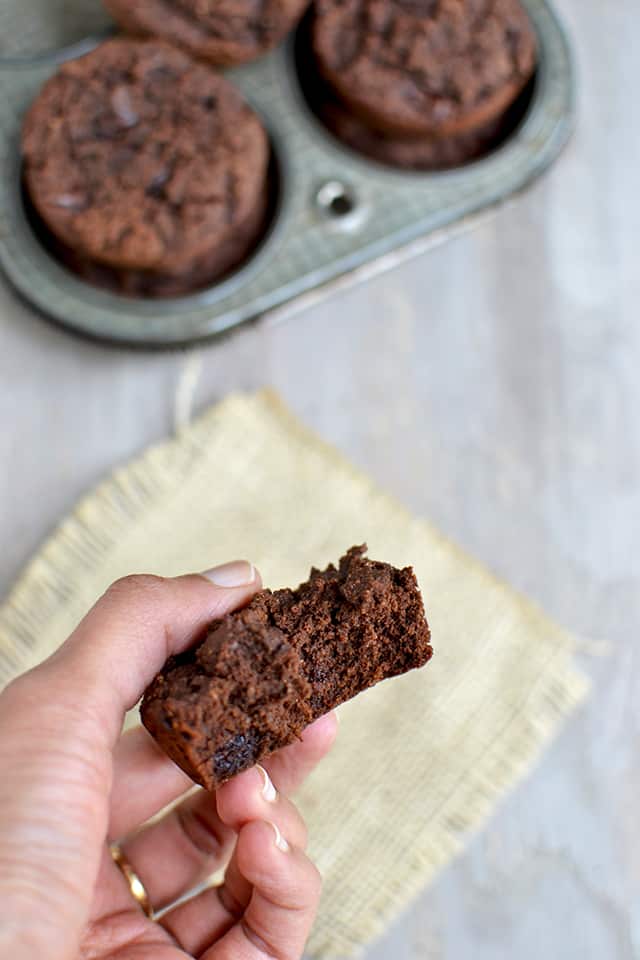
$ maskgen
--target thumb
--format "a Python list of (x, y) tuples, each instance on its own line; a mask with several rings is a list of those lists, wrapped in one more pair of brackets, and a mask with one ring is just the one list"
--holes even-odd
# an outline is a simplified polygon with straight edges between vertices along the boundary
[(169, 579), (146, 576), (130, 576), (112, 585), (69, 638), (49, 660), (16, 680), (0, 696), (0, 874), (0, 955), (18, 959), (40, 955), (56, 959), (75, 955), (80, 932), (87, 920), (108, 823), (113, 748), (119, 736), (125, 711), (134, 705), (168, 656), (184, 651), (211, 622), (247, 602), (261, 583), (252, 565), (243, 561), (201, 574)]

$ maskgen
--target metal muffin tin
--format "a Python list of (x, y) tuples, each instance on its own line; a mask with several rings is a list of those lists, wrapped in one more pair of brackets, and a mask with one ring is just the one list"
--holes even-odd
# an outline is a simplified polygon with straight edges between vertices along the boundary
[(30, 18), (23, 12), (24, 0), (9, 0), (0, 13), (0, 262), (13, 286), (38, 309), (65, 326), (89, 336), (128, 344), (163, 345), (185, 343), (218, 334), (329, 283), (370, 270), (377, 263), (395, 262), (444, 237), (525, 187), (556, 159), (571, 132), (573, 120), (573, 70), (567, 38), (547, 0), (524, 0), (539, 36), (540, 60), (535, 87), (526, 116), (512, 135), (490, 155), (463, 168), (441, 173), (402, 172), (382, 167), (343, 147), (326, 131), (309, 108), (297, 79), (292, 40), (259, 62), (228, 72), (262, 118), (271, 136), (280, 179), (279, 199), (271, 228), (249, 262), (211, 288), (187, 297), (164, 300), (135, 300), (92, 287), (60, 265), (38, 240), (26, 215), (21, 189), (19, 142), (24, 111), (60, 61), (85, 53), (109, 32), (110, 23), (98, 0), (42, 0), (26, 5)]

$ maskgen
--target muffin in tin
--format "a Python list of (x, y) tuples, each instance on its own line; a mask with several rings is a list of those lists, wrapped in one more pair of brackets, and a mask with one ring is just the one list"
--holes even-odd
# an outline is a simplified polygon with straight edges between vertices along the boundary
[(267, 178), (270, 150), (267, 134), (259, 118), (230, 83), (212, 69), (166, 43), (122, 38), (107, 41), (82, 58), (64, 63), (43, 88), (26, 115), (22, 136), (24, 181), (27, 195), (59, 255), (84, 278), (131, 295), (176, 296), (207, 286), (244, 260), (264, 231), (268, 193)]
[(426, 169), (459, 165), (486, 151), (503, 132), (510, 111), (533, 76), (536, 65), (536, 37), (528, 15), (518, 0), (316, 0), (311, 28), (311, 38), (317, 70), (328, 90), (322, 116), (339, 137), (360, 151), (393, 165)]
[(310, 0), (105, 0), (106, 7), (123, 29), (134, 34), (157, 37), (169, 40), (217, 66), (232, 66), (257, 59), (278, 44), (297, 23)]

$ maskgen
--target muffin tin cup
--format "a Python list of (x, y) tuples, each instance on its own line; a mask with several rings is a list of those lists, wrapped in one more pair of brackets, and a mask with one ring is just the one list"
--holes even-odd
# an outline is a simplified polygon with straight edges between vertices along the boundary
[[(400, 171), (377, 165), (338, 143), (311, 111), (297, 77), (293, 38), (262, 60), (227, 73), (261, 117), (270, 135), (279, 182), (279, 194), (271, 226), (256, 250), (242, 267), (211, 287), (188, 296), (163, 300), (130, 299), (89, 285), (57, 262), (36, 237), (28, 217), (21, 188), (20, 131), (25, 110), (61, 60), (84, 53), (107, 34), (82, 36), (82, 24), (65, 19), (65, 32), (52, 32), (69, 43), (53, 50), (46, 34), (30, 40), (25, 53), (10, 44), (0, 48), (0, 262), (10, 282), (39, 311), (80, 334), (122, 343), (160, 346), (187, 343), (219, 334), (321, 287), (395, 263), (444, 238), (527, 186), (556, 159), (571, 133), (574, 112), (573, 67), (566, 35), (546, 0), (524, 0), (539, 39), (539, 65), (530, 104), (519, 127), (489, 155), (466, 166), (445, 172)], [(100, 22), (99, 3), (67, 3), (91, 27)], [(6, 9), (2, 26), (11, 29)], [(63, 0), (56, 0), (51, 7), (64, 8)]]

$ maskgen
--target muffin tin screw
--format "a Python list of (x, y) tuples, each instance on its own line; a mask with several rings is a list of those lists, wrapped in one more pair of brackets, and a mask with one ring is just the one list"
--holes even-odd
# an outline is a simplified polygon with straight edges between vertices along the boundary
[(322, 184), (317, 190), (315, 198), (316, 205), (323, 215), (329, 219), (338, 220), (345, 218), (354, 213), (357, 207), (357, 200), (354, 192), (350, 187), (338, 180), (329, 180)]

